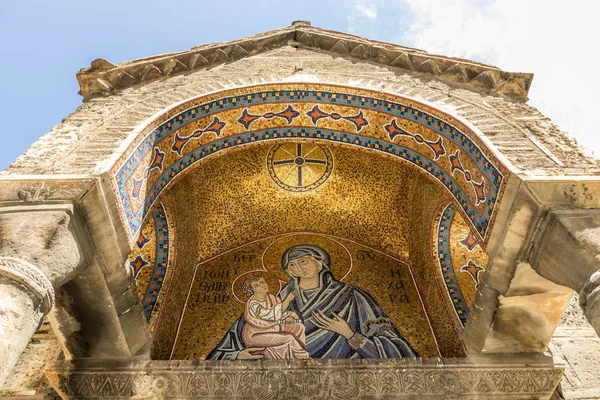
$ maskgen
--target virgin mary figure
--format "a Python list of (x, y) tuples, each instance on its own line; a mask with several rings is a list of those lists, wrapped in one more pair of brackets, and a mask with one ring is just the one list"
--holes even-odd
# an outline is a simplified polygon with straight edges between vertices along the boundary
[[(377, 302), (365, 291), (352, 285), (336, 280), (330, 270), (330, 255), (319, 246), (303, 244), (291, 247), (284, 252), (281, 262), (284, 270), (291, 279), (281, 290), (280, 297), (285, 298), (291, 292), (297, 293), (288, 309), (296, 312), (305, 326), (306, 338), (306, 349), (312, 358), (396, 358), (419, 357), (415, 351), (402, 336)], [(245, 322), (243, 314), (231, 327), (220, 342), (206, 358), (214, 360), (262, 358), (262, 348), (245, 348), (242, 339), (242, 330)]]

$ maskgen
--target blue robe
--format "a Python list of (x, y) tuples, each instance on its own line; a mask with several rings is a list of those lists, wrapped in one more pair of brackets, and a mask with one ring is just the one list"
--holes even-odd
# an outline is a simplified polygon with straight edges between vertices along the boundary
[[(293, 278), (285, 285), (280, 294), (280, 298), (285, 298), (293, 289), (298, 294), (291, 303), (289, 309), (296, 312), (303, 321), (306, 329), (306, 346), (311, 358), (395, 358), (418, 357), (417, 353), (406, 341), (391, 322), (377, 302), (366, 292), (354, 286), (336, 280), (327, 268), (320, 271), (320, 284), (318, 288), (310, 290), (303, 290), (298, 287), (298, 278)], [(243, 314), (231, 327), (220, 342), (207, 357), (208, 360), (236, 359), (239, 352), (245, 348), (242, 339), (242, 328), (245, 323)], [(357, 334), (349, 340), (337, 333), (315, 327), (312, 312), (318, 309), (332, 319), (334, 312), (344, 319)]]

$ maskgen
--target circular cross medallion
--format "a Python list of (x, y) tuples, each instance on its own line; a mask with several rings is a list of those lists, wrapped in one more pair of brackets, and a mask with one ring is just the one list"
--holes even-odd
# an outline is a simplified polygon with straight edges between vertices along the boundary
[(269, 150), (267, 157), (267, 170), (272, 180), (279, 186), (287, 191), (300, 192), (308, 191), (318, 187), (324, 183), (331, 175), (333, 168), (333, 157), (330, 150), (326, 147), (313, 144), (293, 143), (288, 144), (276, 145)]

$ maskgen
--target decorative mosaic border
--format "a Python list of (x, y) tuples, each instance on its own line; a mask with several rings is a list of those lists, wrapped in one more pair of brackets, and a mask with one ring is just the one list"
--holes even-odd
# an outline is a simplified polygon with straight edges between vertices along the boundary
[(157, 245), (154, 272), (148, 286), (147, 292), (142, 304), (144, 314), (149, 322), (154, 309), (159, 295), (166, 277), (169, 264), (169, 254), (170, 248), (169, 239), (169, 225), (164, 207), (161, 202), (156, 208), (153, 214), (156, 232)]
[(455, 312), (463, 328), (466, 323), (469, 314), (469, 310), (463, 296), (462, 292), (455, 276), (451, 258), (450, 237), (450, 229), (457, 209), (453, 203), (449, 203), (444, 209), (438, 224), (437, 233), (437, 259), (444, 283), (446, 288), (446, 292), (449, 297)]
[[(192, 100), (170, 111), (160, 119), (167, 120), (141, 138), (140, 142), (122, 157), (114, 170), (114, 189), (120, 200), (124, 219), (133, 238), (147, 213), (162, 191), (177, 177), (204, 158), (228, 149), (264, 141), (298, 139), (339, 143), (383, 153), (407, 162), (440, 182), (454, 197), (481, 238), (485, 240), (492, 224), (496, 205), (506, 185), (507, 171), (485, 148), (473, 132), (451, 117), (420, 103), (399, 97), (366, 90), (329, 85), (268, 85), (225, 91), (219, 94)], [(287, 106), (282, 112), (269, 111), (258, 114), (249, 112), (248, 107), (275, 104)], [(207, 124), (186, 135), (178, 132), (192, 122), (199, 123), (203, 117)], [(419, 126), (419, 132), (409, 132), (399, 124), (400, 119)], [(353, 131), (326, 128), (333, 122), (345, 122)], [(314, 126), (296, 126), (295, 120), (307, 115)], [(265, 122), (276, 122), (277, 126), (270, 129), (252, 129), (253, 124), (259, 125)], [(369, 125), (383, 128), (374, 134), (382, 137), (367, 136)], [(477, 171), (462, 166), (468, 157)], [(424, 130), (438, 139), (430, 140), (421, 135)], [(375, 121), (367, 119), (366, 112), (376, 112)], [(233, 118), (226, 113), (240, 109), (239, 116)], [(201, 145), (199, 139), (206, 141), (206, 137), (215, 137), (213, 141)], [(471, 201), (467, 193), (475, 194), (475, 201)], [(233, 127), (240, 132), (227, 131)], [(301, 110), (306, 103), (308, 110)], [(434, 153), (429, 157), (422, 153)]]
[[(160, 202), (152, 211), (152, 219), (147, 221), (146, 224), (153, 223), (153, 238), (146, 238), (141, 232), (136, 243), (137, 247), (141, 250), (149, 243), (153, 241), (155, 245), (155, 250), (154, 257), (147, 260), (143, 258), (141, 254), (129, 262), (134, 269), (136, 280), (136, 285), (142, 285), (144, 294), (140, 299), (142, 303), (142, 309), (151, 330), (155, 327), (159, 311), (156, 307), (159, 303), (159, 298), (164, 298), (165, 296), (163, 289), (168, 284), (173, 273), (172, 268), (174, 264), (174, 233), (172, 218), (170, 215), (170, 210), (167, 205)], [(141, 282), (138, 280), (140, 271), (145, 268), (152, 268), (152, 273), (148, 282)]]

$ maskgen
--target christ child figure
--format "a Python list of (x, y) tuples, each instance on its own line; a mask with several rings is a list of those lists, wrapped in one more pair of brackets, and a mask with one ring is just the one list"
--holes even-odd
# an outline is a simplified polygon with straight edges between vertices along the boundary
[(295, 313), (287, 310), (294, 297), (294, 293), (289, 293), (287, 297), (282, 301), (277, 297), (269, 292), (269, 286), (263, 277), (250, 277), (242, 284), (242, 290), (249, 298), (246, 304), (244, 315), (245, 321), (242, 331), (242, 338), (246, 348), (265, 348), (254, 354), (262, 354), (265, 359), (306, 359), (310, 356), (305, 347), (305, 328)]

